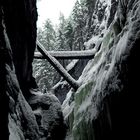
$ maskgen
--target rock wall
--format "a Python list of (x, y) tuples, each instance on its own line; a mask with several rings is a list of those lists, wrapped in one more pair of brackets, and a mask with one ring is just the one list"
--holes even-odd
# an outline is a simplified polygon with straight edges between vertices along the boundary
[(36, 0), (32, 0), (28, 1), (24, 0), (20, 1), (16, 0), (14, 2), (9, 0), (3, 0), (2, 2), (3, 6), (4, 20), (6, 28), (6, 30), (10, 43), (13, 55), (12, 53), (12, 55), (15, 68), (15, 71), (21, 88), (24, 95), (25, 93), (26, 97), (30, 94), (29, 93), (28, 89), (29, 89), (36, 85), (33, 84), (35, 84), (33, 80), (32, 73), (32, 64), (34, 52), (36, 45), (36, 25), (37, 17)]
[[(0, 7), (0, 32), (1, 30), (0, 35), (0, 61), (1, 59), (0, 64), (0, 77), (1, 75), (0, 80), (0, 106), (1, 110), (0, 117), (0, 137), (5, 138), (3, 139), (8, 140), (9, 131), (8, 130), (8, 112), (9, 108), (8, 104), (9, 100), (8, 95), (6, 95), (6, 67), (5, 69), (6, 58), (5, 53), (7, 53), (7, 51), (5, 51), (6, 42), (4, 34), (4, 31), (2, 23), (2, 10)], [(4, 107), (6, 108), (3, 108)]]
[[(10, 1), (6, 0), (0, 2), (0, 19), (1, 28), (0, 32), (1, 36), (0, 46), (1, 52), (1, 58), (0, 60), (2, 64), (1, 67), (1, 80), (0, 84), (3, 97), (1, 97), (1, 105), (2, 109), (1, 116), (5, 115), (5, 121), (1, 120), (3, 125), (0, 125), (1, 130), (1, 138), (6, 139), (13, 139), (17, 140), (24, 139), (39, 139), (39, 131), (35, 116), (34, 115), (31, 108), (25, 99), (22, 93), (27, 94), (23, 89), (25, 89), (29, 92), (32, 74), (31, 71), (32, 71), (31, 64), (33, 57), (33, 52), (35, 48), (36, 30), (36, 24), (37, 14), (35, 19), (30, 18), (34, 12), (32, 13), (27, 22), (27, 15), (31, 13), (33, 7), (36, 11), (35, 1), (30, 1), (31, 3), (23, 1)], [(25, 4), (31, 7), (30, 12), (25, 10), (29, 10)], [(34, 30), (34, 33), (30, 32)], [(32, 45), (30, 44), (32, 40)], [(5, 128), (5, 131), (2, 129)], [(24, 87), (23, 84), (21, 84), (24, 83)]]
[[(118, 1), (118, 7), (114, 8), (114, 1), (106, 1), (98, 0), (95, 7), (98, 7), (98, 3), (100, 3), (106, 7), (105, 14), (101, 23), (96, 23), (101, 34), (103, 31), (104, 35), (101, 46), (99, 50), (96, 54), (93, 60), (89, 61), (83, 72), (82, 76), (80, 77), (79, 81), (82, 85), (74, 95), (74, 101), (70, 103), (70, 92), (69, 94), (64, 102), (63, 107), (63, 111), (65, 115), (65, 119), (69, 127), (68, 137), (65, 139), (70, 140), (72, 139), (77, 140), (102, 140), (106, 139), (109, 140), (140, 139), (139, 130), (140, 132), (140, 123), (139, 109), (140, 103), (139, 101), (140, 97), (139, 92), (139, 88), (137, 80), (140, 76), (140, 69), (138, 66), (139, 55), (140, 33), (140, 0), (127, 0), (129, 1), (121, 0)], [(91, 37), (93, 38), (86, 43), (93, 44), (94, 40), (98, 38), (98, 34)], [(116, 14), (114, 12), (114, 17), (111, 12), (110, 14), (112, 8), (117, 9)], [(112, 21), (109, 27), (108, 26), (112, 17)], [(98, 13), (99, 8), (97, 8), (95, 12)], [(106, 28), (101, 28), (104, 26)]]
[[(48, 95), (43, 95), (36, 90), (37, 86), (33, 77), (32, 76), (32, 64), (34, 52), (36, 45), (36, 25), (37, 15), (36, 4), (36, 0), (1, 0), (0, 3), (0, 106), (1, 110), (0, 115), (0, 139), (9, 140), (43, 140), (49, 138), (53, 140), (58, 139), (58, 133), (56, 137), (55, 137), (54, 133), (59, 132), (59, 139), (64, 139), (65, 135), (65, 126), (63, 121), (63, 117), (60, 104), (56, 98)], [(34, 105), (30, 103), (34, 101), (34, 98), (40, 100), (39, 102), (35, 102), (35, 105)], [(38, 108), (43, 108), (38, 114), (37, 116)], [(37, 105), (37, 109), (33, 107)], [(52, 115), (51, 119), (48, 117)], [(53, 115), (55, 111), (55, 115)]]

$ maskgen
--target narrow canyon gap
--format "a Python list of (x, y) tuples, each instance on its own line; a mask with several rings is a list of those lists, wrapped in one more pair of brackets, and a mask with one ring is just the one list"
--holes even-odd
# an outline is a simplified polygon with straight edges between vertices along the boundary
[[(140, 105), (139, 84), (138, 80), (140, 79), (139, 57), (140, 47), (140, 0), (81, 0), (81, 2), (87, 2), (87, 9), (83, 9), (88, 12), (86, 12), (81, 22), (83, 26), (74, 31), (77, 33), (74, 38), (76, 42), (80, 31), (83, 44), (79, 43), (87, 50), (93, 48), (97, 50), (95, 54), (94, 59), (88, 60), (84, 63), (80, 60), (74, 61), (70, 70), (69, 68), (70, 73), (77, 81), (81, 85), (76, 92), (72, 90), (70, 86), (63, 80), (59, 82), (54, 88), (54, 94), (51, 93), (43, 94), (39, 91), (34, 93), (33, 90), (38, 88), (34, 78), (32, 75), (32, 64), (36, 42), (37, 30), (36, 25), (37, 17), (36, 0), (1, 0), (0, 3), (0, 109), (0, 139), (9, 140), (44, 140), (48, 139), (57, 140), (109, 140), (140, 139), (140, 110), (139, 112)], [(67, 129), (67, 136), (66, 133), (66, 127)], [(77, 45), (76, 47), (82, 47)]]

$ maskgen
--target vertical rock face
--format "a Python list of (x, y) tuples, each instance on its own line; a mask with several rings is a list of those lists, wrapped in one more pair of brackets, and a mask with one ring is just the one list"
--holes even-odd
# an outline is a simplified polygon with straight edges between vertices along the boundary
[[(99, 3), (106, 5), (107, 10), (101, 23), (102, 24), (98, 24), (99, 28), (98, 28), (102, 33), (101, 26), (104, 25), (105, 27), (105, 33), (99, 50), (96, 54), (93, 60), (89, 61), (88, 65), (86, 66), (82, 75), (79, 80), (82, 84), (82, 85), (75, 94), (74, 100), (71, 104), (68, 100), (64, 101), (63, 107), (64, 109), (65, 119), (67, 120), (69, 127), (69, 131), (67, 139), (82, 140), (109, 140), (140, 139), (139, 130), (140, 132), (140, 113), (139, 109), (140, 103), (139, 101), (140, 97), (139, 92), (139, 88), (137, 80), (140, 76), (140, 70), (138, 62), (140, 55), (139, 56), (140, 32), (140, 0), (119, 0), (118, 7), (113, 7), (117, 10), (115, 15), (111, 15), (114, 13), (110, 13), (112, 8), (114, 8), (110, 6), (115, 6), (114, 1), (110, 0), (98, 0), (96, 4)], [(90, 41), (94, 41), (97, 37), (95, 34)], [(97, 14), (99, 9), (96, 10)], [(98, 33), (96, 29), (96, 33)], [(108, 27), (106, 26), (111, 25)]]
[[(53, 140), (58, 139), (55, 137), (55, 133), (60, 132), (61, 134), (60, 140), (63, 140), (65, 135), (65, 130), (59, 131), (64, 125), (61, 109), (60, 103), (56, 99), (51, 97), (47, 95), (41, 96), (41, 100), (35, 104), (39, 108), (43, 108), (40, 114), (41, 118), (36, 115), (36, 111), (33, 106), (28, 105), (30, 104), (26, 101), (30, 102), (33, 96), (40, 99), (40, 96), (36, 95), (33, 91), (34, 88), (37, 88), (34, 78), (32, 76), (32, 62), (35, 48), (36, 44), (36, 23), (37, 17), (36, 4), (36, 0), (1, 0), (0, 3), (0, 106), (1, 110), (0, 115), (0, 139), (7, 140), (44, 140), (48, 137)], [(52, 118), (48, 118), (55, 113), (55, 114)], [(48, 100), (50, 101), (48, 104)]]
[(0, 101), (2, 109), (1, 114), (1, 120), (2, 122), (0, 126), (0, 133), (1, 138), (5, 139), (13, 139), (17, 140), (24, 139), (38, 139), (39, 137), (38, 124), (37, 126), (36, 119), (31, 108), (26, 101), (22, 93), (24, 93), (24, 95), (28, 94), (32, 81), (32, 69), (31, 64), (33, 57), (33, 53), (35, 48), (36, 32), (36, 21), (37, 17), (36, 8), (36, 1), (14, 1), (2, 0), (0, 3), (0, 40), (0, 51), (1, 57), (0, 61), (1, 65), (0, 70), (1, 68), (0, 80), (1, 94)]
[(0, 106), (1, 110), (0, 117), (0, 137), (6, 139), (4, 140), (8, 140), (9, 131), (8, 130), (8, 114), (9, 108), (8, 101), (9, 103), (8, 95), (6, 95), (6, 72), (5, 63), (7, 62), (6, 59), (6, 55), (7, 51), (5, 51), (6, 43), (5, 37), (4, 34), (4, 29), (2, 23), (2, 10), (0, 6)]
[(9, 38), (10, 43), (13, 54), (13, 59), (16, 73), (20, 86), (21, 89), (24, 95), (26, 95), (26, 98), (29, 94), (29, 93), (28, 89), (35, 85), (32, 76), (32, 66), (33, 56), (36, 44), (36, 27), (37, 15), (36, 4), (36, 0), (23, 0), (21, 1), (17, 0), (13, 1), (9, 0), (3, 0), (2, 2), (3, 6), (4, 20), (6, 28), (7, 34)]

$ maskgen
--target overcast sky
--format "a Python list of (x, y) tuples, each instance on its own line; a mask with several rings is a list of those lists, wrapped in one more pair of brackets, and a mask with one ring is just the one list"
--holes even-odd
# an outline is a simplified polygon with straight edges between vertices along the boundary
[(69, 16), (73, 6), (75, 5), (73, 4), (77, 1), (75, 0), (38, 0), (37, 4), (38, 12), (38, 27), (41, 27), (46, 19), (48, 18), (52, 20), (51, 21), (54, 23), (52, 24), (58, 24), (58, 19), (61, 11), (63, 13), (65, 17), (68, 17)]

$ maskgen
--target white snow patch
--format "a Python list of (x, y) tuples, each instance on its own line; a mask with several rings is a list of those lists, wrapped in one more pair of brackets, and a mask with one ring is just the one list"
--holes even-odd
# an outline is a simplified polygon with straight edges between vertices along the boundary
[(69, 102), (71, 97), (73, 93), (72, 90), (70, 90), (67, 95), (65, 100), (62, 105), (62, 109), (64, 117), (67, 118), (72, 111), (74, 107), (74, 106), (75, 105), (73, 101), (69, 106)]
[(91, 39), (84, 43), (84, 45), (87, 47), (85, 48), (89, 48), (91, 45), (96, 44), (99, 39), (99, 35), (97, 36), (93, 36)]
[(38, 95), (40, 96), (44, 94), (43, 93), (37, 89), (30, 88), (32, 89), (29, 90), (31, 94)]
[(116, 48), (113, 54), (112, 63), (111, 61), (110, 67), (107, 73), (107, 77), (105, 78), (108, 78), (113, 69), (113, 68), (117, 59), (118, 61), (120, 57), (124, 52), (126, 50), (127, 44), (128, 32), (122, 36), (117, 44)]
[(41, 108), (42, 107), (38, 108), (32, 112), (35, 114), (41, 114)]
[(66, 70), (68, 71), (72, 69), (78, 61), (77, 59), (72, 61), (66, 66)]

